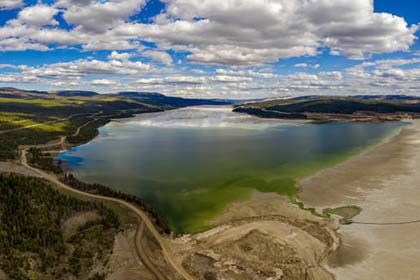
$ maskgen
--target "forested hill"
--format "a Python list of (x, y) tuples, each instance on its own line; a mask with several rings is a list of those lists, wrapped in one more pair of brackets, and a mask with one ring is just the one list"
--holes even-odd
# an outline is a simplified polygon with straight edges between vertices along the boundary
[(326, 120), (360, 120), (364, 121), (373, 120), (397, 120), (407, 118), (418, 118), (420, 115), (420, 98), (411, 96), (393, 95), (387, 96), (357, 96), (337, 97), (311, 96), (288, 99), (284, 99), (270, 100), (259, 102), (243, 104), (235, 107), (234, 111), (245, 113), (267, 118), (303, 119)]
[(180, 107), (204, 105), (228, 105), (236, 103), (238, 101), (226, 99), (207, 99), (169, 96), (153, 92), (145, 92), (129, 91), (105, 94), (101, 94), (92, 91), (76, 90), (71, 90), (51, 91), (49, 92), (43, 91), (25, 90), (14, 88), (4, 87), (0, 89), (0, 97), (9, 98), (40, 98), (44, 99), (65, 98), (82, 98), (103, 99), (108, 98), (112, 99), (129, 100), (162, 106), (173, 107)]
[(167, 96), (159, 93), (141, 92), (119, 92), (118, 96), (129, 98), (151, 104), (160, 105), (165, 105), (170, 104), (171, 106), (180, 107), (194, 106), (205, 105), (229, 105), (234, 103), (235, 101), (231, 100), (217, 99), (204, 99), (190, 98), (186, 98)]
[[(232, 104), (230, 100), (202, 99), (192, 99), (166, 96), (158, 93), (134, 92), (124, 92), (112, 94), (99, 94), (95, 92), (79, 90), (46, 92), (42, 91), (23, 90), (14, 88), (0, 88), (0, 160), (16, 159), (18, 145), (35, 145), (58, 139), (61, 136), (68, 136), (68, 141), (75, 145), (87, 142), (97, 135), (97, 128), (105, 124), (112, 118), (130, 117), (134, 114), (155, 112), (189, 106), (204, 105), (221, 105)], [(90, 123), (83, 127), (77, 137), (71, 136), (76, 132), (78, 127), (88, 122)]]
[[(11, 279), (81, 279), (78, 277), (89, 275), (94, 268), (103, 267), (106, 263), (111, 252), (114, 239), (119, 227), (119, 221), (115, 214), (100, 204), (82, 201), (62, 194), (55, 190), (42, 180), (37, 178), (31, 178), (15, 175), (0, 175), (0, 275), (5, 274)], [(103, 279), (98, 277), (93, 279)], [(83, 215), (87, 218), (82, 219)]]

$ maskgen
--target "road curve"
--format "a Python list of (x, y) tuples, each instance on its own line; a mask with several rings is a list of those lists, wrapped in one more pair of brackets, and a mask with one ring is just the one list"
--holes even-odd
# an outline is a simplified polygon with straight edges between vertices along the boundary
[(27, 149), (23, 149), (21, 152), (21, 164), (25, 167), (31, 170), (45, 179), (53, 183), (57, 186), (68, 191), (87, 197), (97, 199), (114, 202), (124, 206), (130, 209), (136, 213), (139, 218), (143, 221), (145, 226), (156, 240), (159, 244), (162, 250), (164, 256), (166, 260), (184, 279), (189, 280), (195, 280), (182, 266), (176, 259), (172, 251), (167, 239), (160, 234), (146, 213), (141, 210), (135, 206), (123, 200), (111, 197), (87, 193), (73, 188), (59, 181), (56, 177), (41, 170), (33, 167), (28, 164), (26, 155), (27, 153)]
[(139, 258), (142, 262), (142, 264), (148, 268), (151, 273), (159, 280), (167, 280), (167, 279), (154, 265), (147, 256), (143, 247), (142, 241), (145, 229), (144, 222), (140, 221), (139, 225), (137, 228), (135, 236), (135, 241), (137, 245), (136, 247), (136, 251)]
[[(132, 204), (120, 199), (87, 193), (73, 188), (59, 181), (57, 177), (46, 172), (29, 165), (27, 161), (27, 152), (30, 147), (46, 147), (54, 145), (62, 145), (65, 141), (67, 137), (61, 136), (58, 143), (41, 145), (27, 146), (21, 146), (20, 160), (22, 165), (47, 180), (53, 183), (57, 186), (61, 188), (80, 195), (88, 197), (117, 203), (131, 209), (140, 218), (142, 222), (139, 226), (145, 226), (160, 245), (164, 258), (173, 269), (186, 280), (195, 280), (183, 267), (177, 260), (172, 251), (168, 240), (160, 234), (147, 214)], [(144, 255), (141, 251), (142, 245), (138, 243), (141, 239), (139, 236), (139, 229), (137, 230), (135, 242), (137, 253)], [(151, 272), (160, 280), (165, 280), (160, 273), (156, 273), (157, 269), (152, 269)], [(92, 120), (79, 127), (72, 136), (77, 136), (81, 128), (94, 121)], [(69, 119), (82, 114), (76, 114), (75, 115), (71, 115), (65, 119)], [(92, 116), (96, 116), (103, 112), (92, 114)]]

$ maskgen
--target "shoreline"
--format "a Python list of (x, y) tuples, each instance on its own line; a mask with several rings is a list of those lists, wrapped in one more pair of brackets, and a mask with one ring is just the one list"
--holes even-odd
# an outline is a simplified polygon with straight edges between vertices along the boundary
[[(418, 138), (420, 134), (420, 121), (412, 121), (411, 125), (403, 127), (399, 133), (384, 143), (368, 151), (334, 167), (323, 170), (301, 181), (299, 197), (307, 206), (319, 209), (331, 208), (349, 205), (355, 205), (364, 209), (354, 220), (354, 224), (340, 226), (337, 232), (340, 236), (340, 247), (330, 258), (328, 268), (339, 279), (384, 279), (392, 275), (392, 279), (402, 278), (411, 280), (420, 270), (416, 268), (414, 260), (420, 257), (419, 252), (411, 251), (411, 245), (420, 241), (416, 236), (418, 224), (412, 223), (403, 224), (420, 218), (416, 215), (420, 193), (416, 188), (420, 176), (417, 171), (418, 160), (420, 153)], [(402, 266), (398, 277), (391, 268), (396, 266)]]
[[(383, 138), (389, 138), (389, 135), (381, 135), (380, 139), (372, 139), (373, 143), (367, 143), (362, 147), (352, 149), (348, 149), (339, 153), (320, 157), (314, 159), (306, 165), (301, 168), (298, 164), (285, 167), (285, 170), (280, 170), (277, 172), (282, 172), (285, 174), (289, 174), (296, 183), (294, 185), (298, 190), (298, 183), (301, 179), (316, 173), (321, 170), (334, 166), (350, 159), (356, 155), (363, 153), (368, 149), (371, 149), (371, 146), (376, 146), (383, 142)], [(125, 118), (113, 120), (111, 122), (115, 121), (117, 123), (133, 120), (133, 116), (128, 118)], [(240, 198), (237, 200), (231, 201), (227, 204), (222, 207), (225, 208), (229, 206), (233, 202), (237, 201), (244, 200)], [(197, 230), (194, 232), (203, 231), (209, 229), (209, 227), (202, 226), (202, 229)], [(219, 215), (223, 210), (218, 211), (215, 215)], [(161, 111), (156, 113), (149, 113), (152, 114), (161, 114)], [(317, 124), (313, 124), (309, 122), (308, 125), (319, 125)], [(73, 148), (81, 146), (79, 145), (74, 145)], [(206, 219), (209, 221), (215, 216)], [(138, 115), (135, 115), (134, 118), (137, 116), (141, 116), (142, 114)], [(94, 181), (86, 181), (89, 182), (94, 183)], [(293, 171), (293, 174), (288, 173)], [(287, 119), (285, 122), (289, 122)], [(182, 229), (180, 232), (183, 233)], [(291, 195), (294, 196), (294, 193)], [(290, 122), (294, 123), (293, 121)], [(95, 138), (91, 139), (94, 140)]]
[[(232, 216), (223, 223), (223, 219), (213, 224), (210, 230), (195, 234), (183, 234), (174, 240), (175, 243), (190, 236), (194, 236), (190, 241), (194, 242), (198, 240), (202, 241), (206, 239), (201, 236), (211, 233), (209, 237), (215, 239), (214, 234), (218, 235), (218, 238), (226, 240), (222, 233), (225, 231), (230, 233), (236, 241), (247, 238), (242, 231), (252, 233), (256, 230), (272, 236), (275, 240), (279, 239), (278, 232), (289, 232), (289, 234), (300, 236), (306, 236), (309, 243), (302, 242), (310, 247), (319, 258), (316, 263), (310, 262), (317, 267), (315, 274), (327, 277), (322, 271), (326, 269), (330, 278), (334, 280), (331, 269), (326, 263), (330, 256), (340, 249), (341, 239), (335, 239), (336, 235), (340, 233), (332, 219), (317, 217), (308, 211), (303, 210), (296, 207), (288, 201), (283, 206), (279, 194), (269, 199), (270, 193), (262, 193), (258, 195), (268, 195), (261, 200), (258, 197), (256, 203), (253, 198), (244, 201), (231, 203), (225, 209), (227, 212), (239, 204), (248, 205), (255, 203), (251, 208), (254, 208), (255, 213), (243, 212), (250, 214), (249, 217), (236, 217)], [(319, 174), (331, 169), (339, 168), (343, 165), (363, 157), (390, 142), (396, 137), (400, 135), (405, 127), (402, 127), (398, 132), (386, 137), (372, 146), (365, 149), (360, 153), (354, 156), (350, 155), (349, 159), (345, 159), (332, 167), (323, 168), (307, 178), (306, 179), (319, 176)], [(338, 243), (324, 244), (324, 245), (318, 244), (317, 238), (310, 234), (308, 235), (295, 222), (300, 220), (302, 222), (311, 224), (315, 221), (317, 230), (326, 230)], [(268, 202), (271, 203), (282, 204), (282, 207), (270, 213), (265, 210)], [(280, 241), (293, 247), (294, 245), (288, 239)], [(289, 216), (283, 216), (283, 210), (290, 208)], [(183, 253), (182, 260), (188, 258), (180, 247), (180, 257)], [(245, 227), (246, 224), (252, 224), (252, 226)], [(329, 278), (313, 278), (316, 279), (331, 279)], [(297, 186), (302, 182), (299, 179)], [(220, 216), (216, 216), (216, 220), (220, 218)], [(264, 237), (258, 236), (259, 240)], [(327, 248), (321, 246), (327, 245)], [(305, 255), (302, 250), (301, 254)], [(260, 212), (256, 209), (260, 208)]]

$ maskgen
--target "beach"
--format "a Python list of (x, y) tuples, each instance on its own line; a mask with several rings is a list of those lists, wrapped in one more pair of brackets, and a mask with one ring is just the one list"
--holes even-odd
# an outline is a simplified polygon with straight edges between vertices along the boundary
[(350, 205), (355, 205), (362, 208), (362, 212), (357, 216), (353, 218), (354, 223), (347, 225), (341, 225), (338, 231), (341, 241), (340, 247), (329, 259), (328, 268), (339, 280), (362, 279), (418, 279), (420, 268), (417, 263), (420, 258), (420, 221), (420, 171), (420, 121), (413, 121), (411, 125), (404, 127), (398, 135), (381, 145), (332, 168), (326, 169), (300, 182), (300, 188), (299, 199), (308, 207), (313, 207), (320, 211), (326, 208), (332, 208)]

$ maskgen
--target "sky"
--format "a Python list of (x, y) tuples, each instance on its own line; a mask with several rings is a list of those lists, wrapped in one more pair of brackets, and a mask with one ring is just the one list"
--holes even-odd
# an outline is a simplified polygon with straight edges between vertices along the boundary
[(25, 89), (48, 90), (81, 89), (107, 93), (123, 91), (159, 92), (169, 95), (189, 97), (254, 98), (309, 95), (394, 94), (420, 95), (420, 43), (418, 39), (420, 28), (420, 17), (418, 0), (194, 0), (0, 0), (0, 87), (11, 86)]

